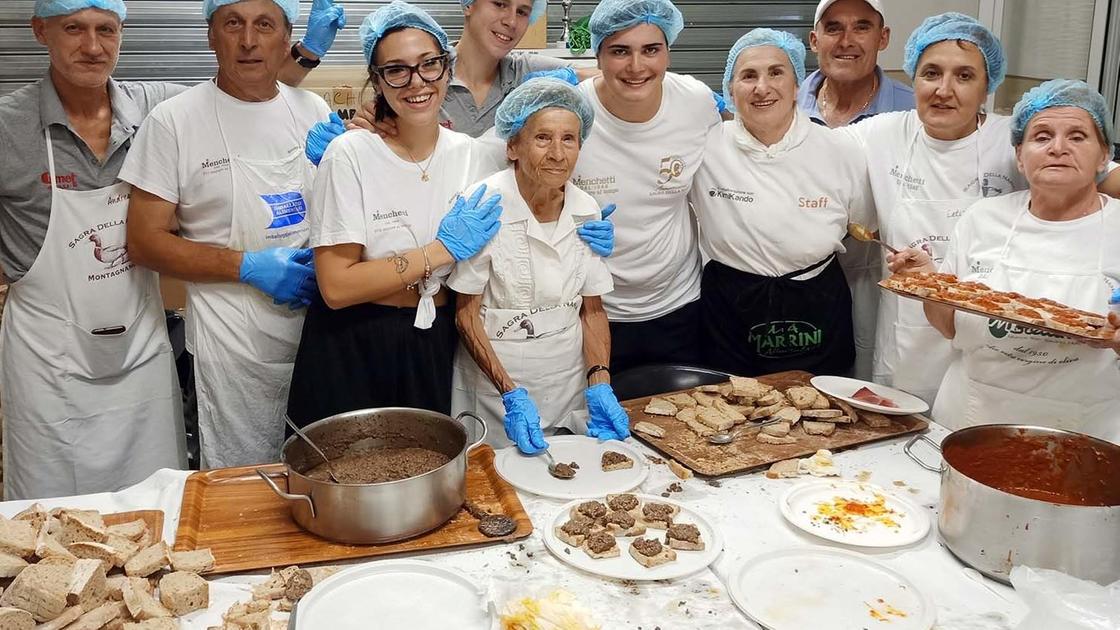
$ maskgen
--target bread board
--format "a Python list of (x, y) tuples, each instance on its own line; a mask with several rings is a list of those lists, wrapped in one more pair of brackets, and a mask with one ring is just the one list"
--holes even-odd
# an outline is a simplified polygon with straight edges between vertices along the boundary
[(154, 539), (161, 539), (163, 536), (164, 514), (162, 510), (140, 510), (134, 511), (103, 514), (102, 519), (106, 526), (117, 525), (130, 522), (137, 520), (143, 520), (152, 534)]
[[(421, 552), (509, 542), (528, 537), (534, 528), (514, 489), (497, 474), (493, 464), (495, 451), (483, 444), (470, 453), (466, 475), (467, 498), (489, 513), (510, 515), (518, 526), (511, 535), (500, 538), (487, 538), (477, 530), (478, 521), (462, 509), (442, 527), (423, 535), (394, 543), (374, 545), (348, 545), (325, 540), (300, 528), (290, 516), (289, 504), (277, 496), (255, 473), (259, 469), (267, 473), (280, 473), (286, 469), (282, 464), (208, 470), (191, 474), (185, 485), (180, 519), (174, 546), (176, 552), (210, 547), (215, 559), (214, 573), (231, 573), (281, 566), (380, 557), (409, 552)], [(271, 477), (285, 491), (286, 477), (278, 475)]]
[[(634, 436), (697, 473), (706, 476), (723, 476), (754, 470), (782, 460), (810, 456), (821, 448), (834, 451), (924, 430), (928, 427), (928, 420), (918, 415), (879, 417), (889, 418), (890, 426), (874, 428), (861, 421), (850, 425), (840, 425), (831, 436), (807, 435), (798, 424), (789, 434), (798, 438), (797, 443), (785, 445), (763, 444), (754, 439), (759, 429), (746, 430), (734, 442), (724, 445), (712, 445), (675, 418), (647, 414), (643, 411), (652, 396), (621, 402), (630, 417), (631, 426), (640, 421), (652, 423), (664, 429), (666, 434), (660, 438), (633, 431)], [(809, 384), (812, 374), (802, 371), (790, 371), (756, 377), (761, 382), (780, 389)], [(677, 392), (666, 392), (660, 396)]]

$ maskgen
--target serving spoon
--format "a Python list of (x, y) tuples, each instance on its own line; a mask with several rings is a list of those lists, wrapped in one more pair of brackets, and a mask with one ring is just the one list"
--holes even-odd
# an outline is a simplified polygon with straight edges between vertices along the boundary
[(848, 233), (857, 240), (865, 242), (873, 242), (877, 243), (889, 251), (894, 254), (898, 254), (899, 250), (887, 244), (878, 238), (873, 231), (862, 225), (857, 223), (848, 223)]
[(290, 418), (287, 414), (284, 414), (284, 419), (293, 432), (298, 436), (316, 452), (323, 460), (327, 466), (329, 479), (334, 483), (343, 484), (344, 482), (340, 480), (334, 471), (332, 461), (328, 459), (324, 453)]
[(574, 478), (576, 472), (570, 466), (566, 466), (564, 469), (560, 469), (560, 466), (546, 448), (541, 453), (546, 458), (549, 472), (551, 476), (558, 479), (567, 480)]
[(742, 432), (751, 429), (758, 428), (782, 421), (778, 419), (771, 419), (760, 422), (753, 423), (730, 432), (722, 432), (713, 434), (707, 437), (707, 441), (712, 444), (718, 445), (722, 445), (730, 443), (739, 438)]

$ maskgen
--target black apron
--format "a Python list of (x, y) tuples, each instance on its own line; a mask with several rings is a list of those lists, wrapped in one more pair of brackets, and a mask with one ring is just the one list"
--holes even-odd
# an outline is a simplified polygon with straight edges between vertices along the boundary
[[(851, 294), (840, 264), (834, 255), (806, 268), (777, 277), (763, 276), (741, 271), (714, 261), (708, 262), (703, 271), (701, 296), (705, 363), (711, 367), (738, 375), (753, 376), (789, 370), (803, 370), (816, 374), (845, 374), (851, 367), (855, 358)], [(803, 280), (792, 279), (823, 267), (825, 269), (815, 277)]]
[(416, 309), (369, 304), (360, 304), (337, 310), (329, 309), (318, 294), (308, 309), (294, 366), (287, 408), (289, 417), (300, 427), (341, 412), (378, 407), (412, 407), (450, 414), (453, 360), (458, 341), (453, 304), (439, 307), (431, 329), (424, 330), (413, 327)]

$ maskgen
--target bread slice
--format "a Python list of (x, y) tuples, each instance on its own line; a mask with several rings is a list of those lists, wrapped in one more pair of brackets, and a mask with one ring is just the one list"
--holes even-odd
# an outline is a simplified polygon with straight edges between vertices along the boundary
[(313, 578), (310, 572), (297, 566), (292, 566), (284, 568), (280, 573), (286, 584), (284, 597), (288, 600), (294, 602), (299, 600), (311, 590), (314, 584)]
[(773, 463), (768, 470), (765, 475), (768, 479), (791, 478), (796, 478), (800, 476), (798, 459), (792, 459), (788, 460), (784, 460)]
[(645, 534), (646, 528), (644, 524), (632, 512), (626, 511), (615, 511), (608, 514), (605, 521), (606, 531), (614, 536), (637, 536)]
[(836, 418), (844, 415), (842, 410), (838, 409), (805, 409), (800, 412), (802, 418), (809, 419), (826, 419), (833, 422), (832, 418)]
[(49, 558), (56, 557), (63, 558), (72, 562), (78, 559), (73, 553), (68, 550), (52, 535), (48, 533), (48, 524), (44, 524), (40, 529), (39, 533), (36, 539), (36, 545), (35, 554), (41, 561)]
[(31, 522), (35, 531), (39, 531), (42, 527), (49, 519), (49, 512), (39, 503), (34, 503), (15, 515), (11, 520), (19, 520)]
[(632, 426), (633, 431), (655, 438), (663, 438), (666, 433), (664, 428), (646, 421), (639, 421)]
[[(49, 622), (35, 626), (35, 630), (63, 630), (79, 619), (86, 611), (80, 606), (72, 606), (65, 609), (62, 614)], [(0, 621), (0, 629), (7, 630), (7, 627)]]
[[(180, 630), (180, 620), (167, 618), (155, 618), (137, 622), (126, 622), (121, 626), (121, 630)], [(249, 628), (249, 626), (231, 626), (229, 630), (239, 630), (242, 628)], [(223, 630), (228, 627), (222, 626)], [(269, 626), (270, 629), (276, 626)]]
[(123, 601), (130, 615), (137, 620), (142, 620), (160, 617), (171, 617), (172, 613), (165, 607), (142, 585), (138, 584), (140, 578), (133, 578), (122, 585), (122, 591)]
[(35, 553), (37, 531), (31, 521), (25, 520), (11, 520), (0, 516), (0, 552), (24, 558), (31, 557)]
[(665, 399), (675, 405), (680, 409), (691, 408), (695, 408), (697, 404), (696, 400), (690, 395), (686, 393), (678, 393), (665, 396)]
[(558, 539), (572, 546), (578, 547), (582, 545), (587, 536), (599, 529), (591, 519), (579, 517), (570, 519), (562, 525), (554, 528), (554, 532)]
[(603, 471), (608, 472), (633, 468), (634, 466), (634, 460), (625, 454), (616, 451), (606, 450), (601, 457), (601, 467)]
[(674, 404), (663, 398), (657, 397), (652, 397), (643, 410), (644, 413), (652, 415), (669, 416), (675, 416), (678, 410)]
[(106, 577), (106, 571), (102, 561), (94, 559), (80, 559), (74, 563), (68, 582), (66, 599), (69, 606), (79, 606), (85, 611), (91, 610), (106, 602), (109, 598)]
[(107, 533), (102, 516), (98, 512), (89, 510), (62, 510), (59, 515), (60, 528), (56, 536), (60, 543), (67, 546), (76, 542), (91, 542), (104, 543), (107, 538)]
[(789, 434), (792, 425), (788, 422), (778, 422), (778, 423), (762, 426), (760, 430), (760, 435), (769, 435), (777, 437), (784, 437)]
[(114, 550), (114, 565), (118, 567), (122, 567), (134, 556), (139, 552), (141, 548), (139, 544), (126, 537), (110, 532), (105, 544)]
[(161, 603), (176, 616), (183, 616), (193, 611), (207, 608), (209, 604), (209, 592), (208, 583), (195, 573), (176, 571), (163, 576), (159, 583), (159, 598)]
[(715, 400), (719, 398), (719, 394), (714, 394), (697, 391), (693, 391), (691, 395), (700, 407), (713, 407)]
[(890, 426), (891, 422), (890, 418), (885, 415), (873, 412), (863, 411), (859, 412), (860, 419), (872, 428), (886, 428)]
[(36, 623), (33, 617), (29, 612), (13, 607), (4, 607), (0, 609), (0, 630), (35, 630)]
[(860, 417), (856, 409), (846, 402), (833, 397), (828, 397), (829, 402), (836, 407), (844, 412), (844, 416), (851, 418), (850, 422), (857, 422)]
[(584, 501), (572, 507), (569, 514), (571, 518), (581, 517), (590, 519), (598, 526), (601, 520), (609, 511), (606, 505), (599, 501), (592, 500), (588, 501)]
[(732, 389), (732, 394), (748, 402), (752, 402), (769, 393), (773, 388), (760, 382), (756, 379), (747, 377), (732, 376), (730, 382)]
[[(688, 420), (684, 420), (687, 427), (692, 431), (701, 437), (706, 437), (714, 434), (717, 432), (710, 427), (700, 422), (695, 419), (695, 413)], [(685, 410), (689, 412), (693, 410)]]
[(681, 524), (673, 523), (666, 531), (666, 543), (673, 549), (694, 551), (703, 550), (705, 545), (700, 533), (699, 528), (692, 524)]
[[(662, 544), (656, 539), (639, 538), (631, 543), (629, 550), (630, 555), (644, 567), (651, 568), (676, 560), (676, 554), (674, 550)], [(636, 546), (642, 546), (650, 541), (655, 542), (660, 547), (660, 551), (652, 556), (648, 556), (640, 552)]]
[(836, 426), (833, 422), (814, 421), (810, 420), (802, 420), (802, 426), (806, 434), (811, 435), (828, 436), (834, 433)]
[(731, 428), (735, 425), (735, 420), (724, 415), (715, 408), (708, 408), (706, 407), (697, 409), (696, 421), (718, 432), (727, 430)]
[(196, 550), (179, 552), (172, 551), (170, 555), (172, 568), (176, 571), (187, 571), (197, 573), (204, 573), (213, 569), (215, 563), (215, 559), (209, 547)]
[(822, 393), (818, 392), (817, 396), (813, 403), (811, 407), (813, 409), (828, 409), (830, 406), (829, 399)]
[(729, 418), (736, 424), (746, 421), (746, 416), (740, 412), (737, 408), (721, 398), (715, 401), (714, 408), (725, 417)]
[(587, 537), (581, 547), (585, 553), (592, 558), (597, 559), (616, 557), (620, 557), (620, 550), (613, 534), (605, 532), (597, 532)]
[(761, 406), (757, 406), (748, 418), (752, 421), (756, 421), (768, 418), (781, 409), (787, 406), (784, 401), (779, 401), (778, 403)]
[(693, 477), (693, 471), (673, 459), (669, 459), (667, 466), (675, 476), (682, 480), (686, 480)]
[(760, 432), (756, 438), (758, 442), (770, 445), (785, 445), (797, 443), (796, 437), (786, 436), (775, 436)]
[(789, 423), (791, 426), (797, 424), (801, 418), (801, 411), (795, 407), (791, 407), (787, 406), (780, 409), (773, 414), (772, 418)]
[(646, 526), (661, 529), (665, 529), (672, 523), (672, 519), (678, 515), (681, 509), (678, 506), (666, 503), (649, 501), (643, 505), (640, 520)]
[(631, 493), (621, 493), (619, 494), (607, 494), (606, 499), (607, 507), (609, 512), (624, 511), (630, 514), (636, 518), (640, 518), (641, 508), (641, 503), (637, 496)]
[(808, 386), (797, 386), (786, 389), (785, 394), (795, 408), (800, 409), (807, 409), (811, 408), (816, 400), (819, 393), (814, 387)]
[(131, 577), (145, 577), (169, 565), (170, 561), (168, 547), (162, 540), (139, 552), (125, 563), (124, 568), (127, 575)]
[(138, 541), (148, 530), (147, 523), (141, 519), (130, 521), (107, 527), (107, 534), (124, 537), (134, 542)]
[(85, 613), (75, 622), (64, 629), (66, 630), (100, 630), (115, 620), (125, 617), (128, 611), (123, 602), (108, 602), (95, 609)]
[(0, 553), (0, 578), (14, 578), (24, 569), (30, 564), (22, 558), (8, 553)]
[(754, 403), (756, 407), (762, 407), (780, 404), (784, 406), (788, 404), (788, 402), (783, 394), (777, 390), (773, 390), (758, 399)]
[(15, 607), (30, 612), (37, 622), (49, 621), (59, 616), (66, 608), (68, 582), (71, 567), (39, 564), (29, 566), (22, 571), (0, 597), (0, 606)]
[(78, 559), (94, 559), (103, 562), (107, 571), (118, 565), (118, 551), (107, 544), (84, 541), (71, 544), (67, 546), (67, 550), (74, 554)]

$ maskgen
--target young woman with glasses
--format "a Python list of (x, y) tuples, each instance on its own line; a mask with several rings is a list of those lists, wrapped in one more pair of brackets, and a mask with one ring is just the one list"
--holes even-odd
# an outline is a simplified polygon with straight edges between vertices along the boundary
[(321, 161), (310, 199), (311, 244), (321, 296), (309, 308), (295, 365), (288, 404), (289, 416), (301, 425), (344, 411), (372, 407), (407, 406), (449, 413), (453, 357), (457, 342), (453, 308), (442, 284), (454, 262), (474, 256), (499, 229), (500, 197), (476, 191), (468, 200), (458, 194), (470, 185), (505, 166), (502, 152), (438, 125), (439, 111), (450, 79), (449, 46), (446, 34), (425, 11), (398, 0), (373, 12), (363, 23), (360, 34), (376, 99), (377, 116), (395, 120), (399, 134), (385, 138), (361, 130), (335, 138)]

